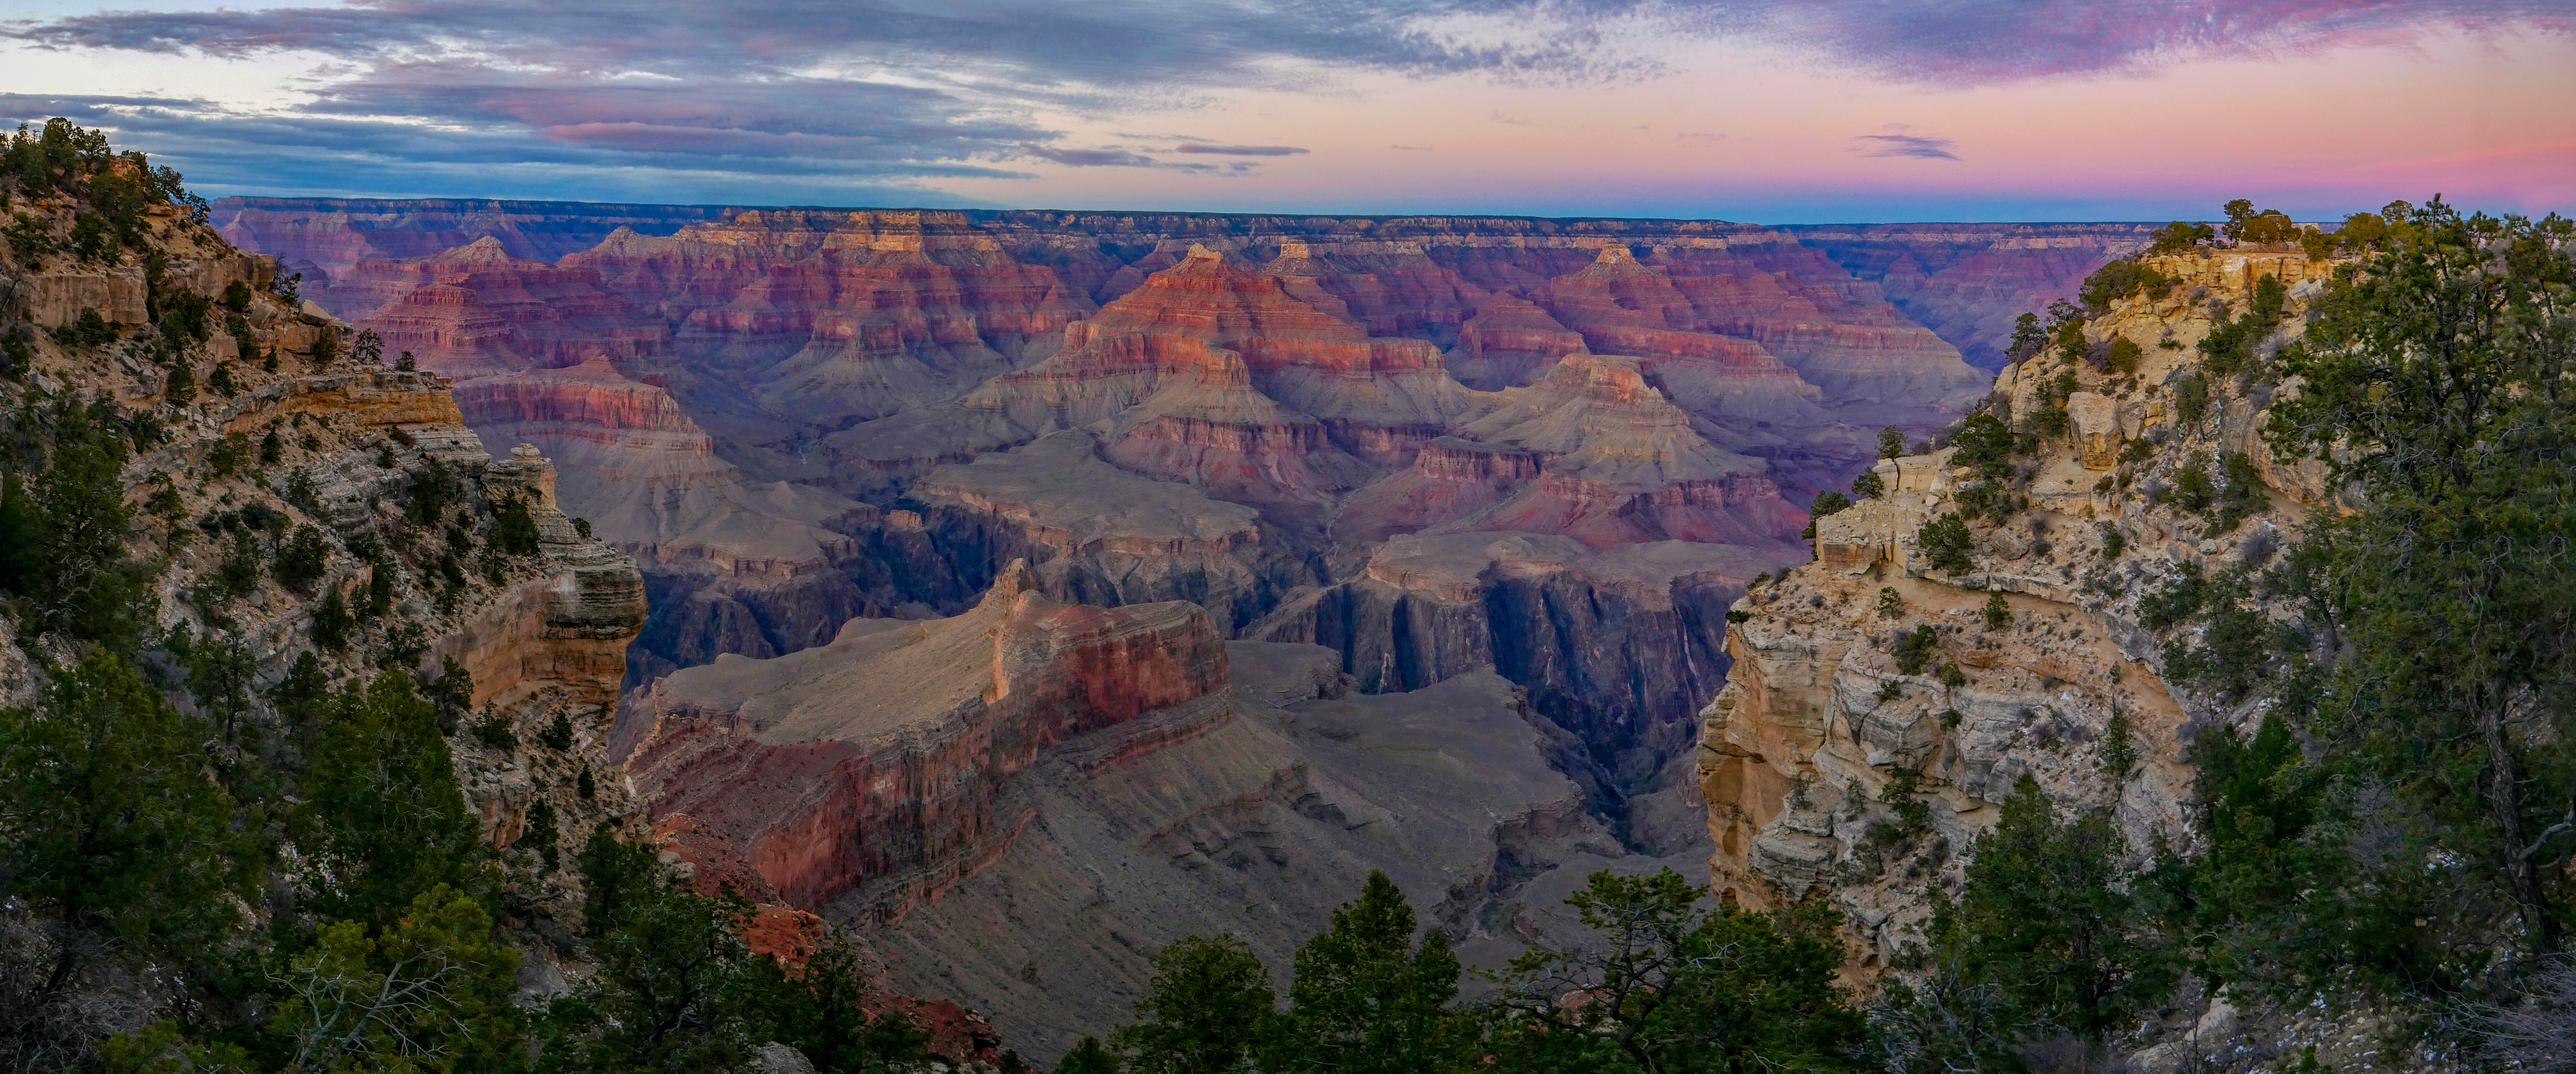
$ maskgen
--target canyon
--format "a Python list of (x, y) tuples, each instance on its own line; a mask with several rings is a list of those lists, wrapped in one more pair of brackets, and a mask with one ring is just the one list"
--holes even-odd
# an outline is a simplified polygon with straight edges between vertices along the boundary
[[(1818, 748), (1793, 715), (1730, 722), (1708, 714), (1827, 704), (1773, 684), (1777, 630), (1727, 622), (1810, 557), (1803, 504), (1868, 466), (1882, 427), (1928, 438), (1987, 395), (2011, 322), (2146, 238), (2134, 224), (1779, 228), (1711, 221), (667, 207), (514, 202), (223, 199), (211, 220), (232, 243), (275, 256), (319, 309), (381, 339), (387, 363), (444, 381), (480, 444), (531, 444), (568, 532), (635, 566), (644, 600), (599, 746), (632, 782), (636, 806), (698, 875), (726, 877), (748, 896), (859, 928), (897, 989), (966, 1003), (1028, 1055), (1046, 1059), (1125, 1014), (1154, 948), (1190, 933), (1235, 932), (1276, 967), (1378, 868), (1473, 961), (1489, 966), (1572, 925), (1559, 901), (1590, 871), (1682, 868), (1750, 900), (1776, 898), (1750, 846), (1786, 845), (1778, 800)], [(1875, 505), (1818, 520), (1819, 543), (1870, 516)], [(1712, 749), (1799, 761), (1712, 768)], [(1850, 645), (1804, 658), (1826, 679)]]

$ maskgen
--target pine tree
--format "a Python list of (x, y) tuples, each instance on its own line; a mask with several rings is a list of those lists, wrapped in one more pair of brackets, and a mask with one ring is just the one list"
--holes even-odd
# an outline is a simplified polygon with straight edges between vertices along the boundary
[(1119, 1028), (1111, 1040), (1130, 1057), (1126, 1068), (1137, 1074), (1237, 1074), (1248, 1069), (1260, 1037), (1272, 1015), (1274, 996), (1266, 969), (1245, 945), (1230, 936), (1213, 938), (1189, 936), (1155, 954), (1150, 991), (1134, 1004), (1138, 1022)]
[(2170, 992), (2178, 977), (2178, 960), (2163, 942), (2152, 917), (2127, 889), (2117, 861), (2123, 847), (2118, 833), (2100, 816), (2079, 816), (2061, 820), (2034, 778), (2024, 773), (2001, 808), (1997, 823), (1972, 843), (1964, 890), (1956, 906), (1939, 906), (1932, 932), (1957, 946), (1960, 963), (1969, 978), (1997, 983), (2023, 1019), (2095, 1042), (2128, 1030)]
[[(213, 949), (236, 919), (229, 893), (247, 893), (246, 848), (232, 827), (237, 803), (207, 775), (200, 748), (209, 729), (181, 714), (122, 657), (94, 647), (49, 686), (38, 709), (0, 709), (0, 832), (8, 833), (0, 893), (29, 902), (71, 926), (180, 955)], [(66, 944), (48, 976), (55, 987), (70, 981), (84, 947)]]
[(1427, 933), (1415, 944), (1416, 917), (1395, 885), (1381, 872), (1370, 873), (1359, 901), (1336, 909), (1329, 930), (1310, 939), (1296, 954), (1290, 1009), (1264, 1050), (1263, 1069), (1271, 1074), (1299, 1071), (1400, 1074), (1435, 1068), (1454, 1046), (1446, 1005), (1456, 996), (1460, 965), (1439, 932)]

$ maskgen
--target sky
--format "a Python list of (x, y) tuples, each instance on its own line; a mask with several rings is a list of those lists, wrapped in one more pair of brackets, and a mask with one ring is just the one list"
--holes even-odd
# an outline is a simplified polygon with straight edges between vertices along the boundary
[(80, 0), (0, 0), (0, 120), (70, 116), (183, 171), (201, 194), (490, 197), (681, 203), (1714, 218), (1769, 223), (2208, 219), (2235, 196), (2312, 221), (2428, 196), (2501, 213), (2576, 212), (2576, 0), (873, 0), (740, 0), (686, 4), (383, 0), (280, 7), (169, 0), (106, 8)]

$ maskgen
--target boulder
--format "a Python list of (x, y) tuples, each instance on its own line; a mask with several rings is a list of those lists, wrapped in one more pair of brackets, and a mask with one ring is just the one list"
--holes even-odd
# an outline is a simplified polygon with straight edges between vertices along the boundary
[(2071, 394), (2066, 403), (2082, 466), (2092, 470), (2109, 470), (2115, 465), (2122, 438), (2122, 426), (2118, 404), (2111, 398), (2095, 393), (2078, 391)]

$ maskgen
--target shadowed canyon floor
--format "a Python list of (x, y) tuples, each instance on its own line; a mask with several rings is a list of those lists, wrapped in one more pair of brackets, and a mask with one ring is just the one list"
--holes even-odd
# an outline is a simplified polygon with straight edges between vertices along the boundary
[(506, 202), (229, 199), (214, 206), (222, 234), (304, 273), (303, 294), (454, 382), (456, 404), (489, 444), (535, 443), (558, 466), (562, 509), (642, 567), (651, 610), (630, 653), (615, 737), (645, 808), (701, 862), (777, 901), (868, 925), (899, 985), (982, 1009), (1017, 1048), (1046, 1058), (1124, 1013), (1154, 949), (1189, 932), (1235, 931), (1274, 965), (1380, 868), (1475, 961), (1492, 963), (1565, 925), (1559, 899), (1593, 868), (1705, 870), (1711, 847), (1693, 746), (1728, 671), (1725, 613), (1754, 576), (1805, 562), (1803, 503), (1861, 468), (1885, 425), (1927, 435), (1985, 392), (2010, 321), (2145, 237), (2131, 224), (1772, 229), (1726, 222), (739, 209)]

